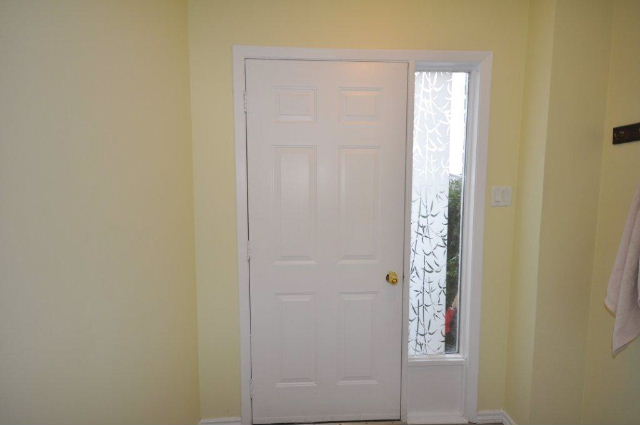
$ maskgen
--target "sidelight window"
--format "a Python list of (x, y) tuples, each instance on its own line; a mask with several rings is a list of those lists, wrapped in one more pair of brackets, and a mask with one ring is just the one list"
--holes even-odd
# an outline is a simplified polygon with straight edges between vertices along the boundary
[(461, 243), (465, 169), (465, 145), (467, 133), (467, 111), (469, 74), (465, 72), (426, 71), (415, 73), (415, 87), (412, 184), (410, 258), (409, 355), (414, 357), (458, 353), (459, 326), (461, 314), (460, 271)]

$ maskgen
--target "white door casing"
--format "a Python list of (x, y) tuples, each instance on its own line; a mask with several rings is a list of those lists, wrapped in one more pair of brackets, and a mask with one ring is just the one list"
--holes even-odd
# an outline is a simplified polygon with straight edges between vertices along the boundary
[[(233, 46), (234, 102), (235, 110), (236, 217), (239, 294), (241, 395), (241, 421), (243, 425), (250, 425), (253, 421), (251, 396), (251, 340), (249, 254), (247, 131), (247, 117), (245, 112), (246, 64), (251, 59), (280, 60), (395, 62), (408, 64), (407, 92), (413, 94), (413, 75), (416, 70), (441, 70), (470, 72), (465, 195), (465, 215), (463, 227), (461, 291), (468, 295), (462, 299), (462, 333), (459, 355), (417, 359), (407, 357), (409, 290), (407, 284), (403, 287), (402, 372), (401, 418), (408, 423), (459, 423), (480, 420), (482, 416), (477, 409), (481, 306), (486, 179), (492, 63), (492, 53), (488, 51), (380, 50), (295, 48), (289, 47)], [(404, 241), (409, 240), (410, 228), (411, 179), (413, 119), (413, 96), (409, 96), (406, 135), (407, 145), (405, 165), (406, 173)], [(451, 375), (459, 375), (460, 379), (436, 379), (440, 384), (434, 385), (434, 375)], [(405, 242), (404, 271), (408, 273), (409, 244)], [(441, 386), (444, 381), (450, 395), (445, 395)], [(441, 404), (444, 396), (448, 403)], [(456, 406), (452, 411), (450, 403)]]
[(407, 63), (328, 61), (246, 60), (248, 200), (250, 259), (252, 399), (253, 423), (399, 419), (402, 353), (402, 283), (393, 286), (384, 280), (388, 270), (403, 273), (405, 204), (405, 161), (407, 114)]

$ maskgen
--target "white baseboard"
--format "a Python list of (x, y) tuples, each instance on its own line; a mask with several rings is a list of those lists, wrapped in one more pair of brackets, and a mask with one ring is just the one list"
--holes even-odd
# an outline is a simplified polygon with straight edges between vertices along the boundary
[(414, 424), (460, 424), (467, 423), (467, 421), (461, 414), (457, 413), (453, 413), (435, 414), (427, 412), (407, 412), (407, 424), (411, 425)]
[(516, 425), (516, 424), (509, 414), (503, 410), (487, 410), (478, 412), (477, 419), (473, 422), (479, 424), (500, 423), (504, 425)]
[(224, 417), (222, 418), (205, 418), (200, 420), (199, 425), (213, 425), (211, 424), (220, 425), (241, 425), (241, 417)]
[[(407, 416), (407, 424), (458, 424), (465, 423), (466, 419), (459, 415), (455, 414), (441, 414), (437, 415), (425, 413), (415, 412)], [(474, 423), (480, 424), (499, 423), (506, 425), (517, 425), (508, 413), (502, 410), (487, 410), (479, 412)], [(241, 425), (241, 417), (225, 417), (223, 418), (206, 418), (201, 420), (198, 425)]]
[(512, 417), (505, 411), (503, 411), (503, 417), (504, 421), (503, 424), (508, 425), (516, 425), (516, 424)]

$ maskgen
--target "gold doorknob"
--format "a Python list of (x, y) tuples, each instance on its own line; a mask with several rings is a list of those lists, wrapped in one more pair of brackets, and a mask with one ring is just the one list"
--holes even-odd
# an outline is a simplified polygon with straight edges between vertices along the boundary
[(393, 285), (397, 284), (399, 280), (398, 277), (397, 273), (393, 271), (390, 271), (386, 276), (386, 281), (391, 284)]

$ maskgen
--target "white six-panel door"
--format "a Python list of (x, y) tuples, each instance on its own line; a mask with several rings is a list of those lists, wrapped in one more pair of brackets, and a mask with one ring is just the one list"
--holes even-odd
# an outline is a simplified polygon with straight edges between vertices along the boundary
[(400, 418), (402, 314), (402, 277), (396, 286), (384, 280), (388, 271), (403, 272), (404, 185), (407, 93), (407, 63), (264, 60), (246, 60), (248, 188), (249, 214), (252, 391), (253, 423), (334, 421)]

